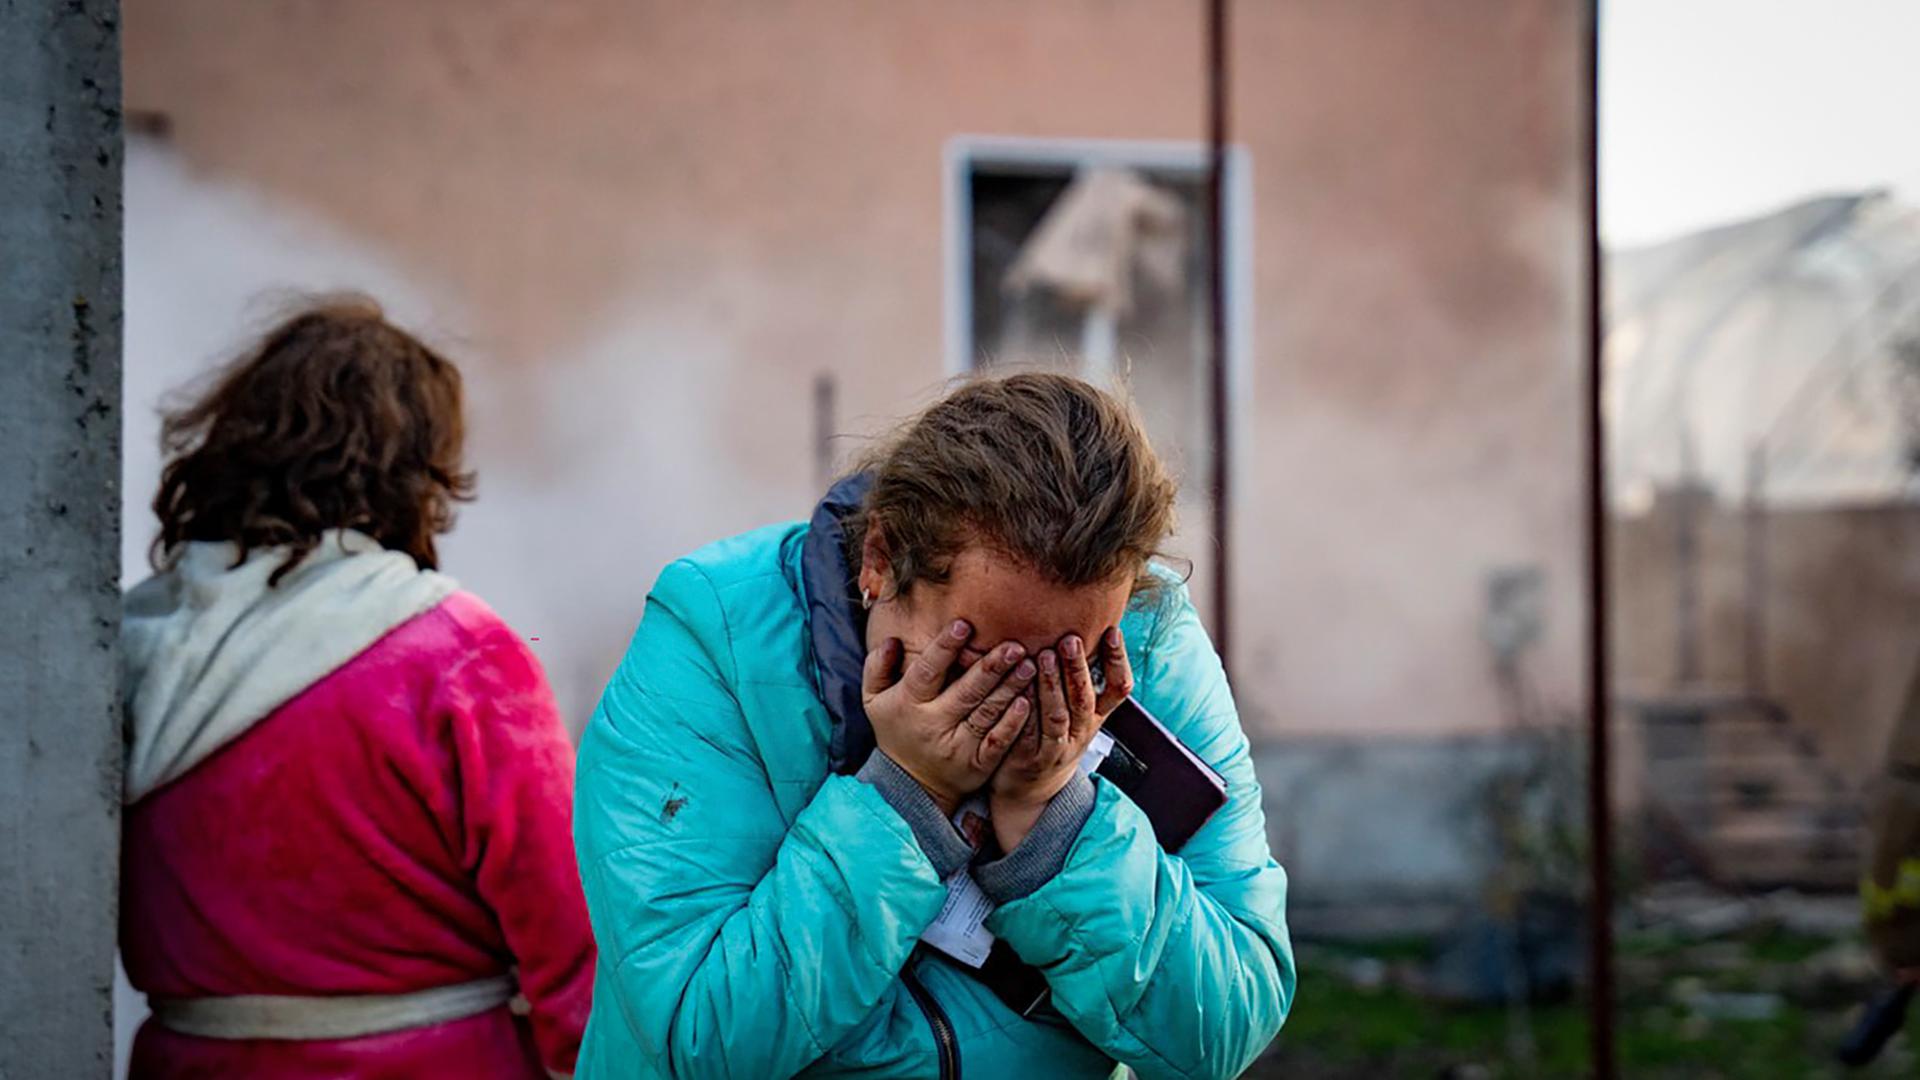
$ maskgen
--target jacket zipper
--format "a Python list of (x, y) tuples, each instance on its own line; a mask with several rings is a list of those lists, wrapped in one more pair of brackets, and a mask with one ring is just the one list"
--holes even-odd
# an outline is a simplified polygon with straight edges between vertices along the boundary
[(901, 979), (930, 1024), (936, 1046), (941, 1080), (960, 1080), (960, 1064), (957, 1040), (951, 1021), (928, 989), (920, 981), (910, 965), (901, 972)]

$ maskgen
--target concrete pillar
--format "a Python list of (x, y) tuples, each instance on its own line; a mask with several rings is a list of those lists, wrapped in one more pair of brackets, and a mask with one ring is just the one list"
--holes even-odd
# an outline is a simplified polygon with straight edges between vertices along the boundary
[(0, 1078), (107, 1077), (112, 1069), (111, 991), (116, 930), (121, 731), (118, 699), (120, 390), (121, 382), (121, 106), (118, 0), (33, 0), (0, 4)]

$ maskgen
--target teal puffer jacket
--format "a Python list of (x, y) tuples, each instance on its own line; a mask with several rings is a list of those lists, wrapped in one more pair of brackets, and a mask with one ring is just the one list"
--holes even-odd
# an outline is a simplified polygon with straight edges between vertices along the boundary
[(1258, 786), (1223, 672), (1182, 585), (1174, 582), (1159, 600), (1136, 602), (1123, 623), (1140, 701), (1228, 780), (1229, 801), (1175, 857), (1160, 850), (1147, 819), (1117, 788), (1098, 780), (1095, 806), (1054, 879), (993, 913), (987, 926), (1046, 974), (1060, 1018), (1023, 1020), (962, 968), (915, 945), (944, 902), (945, 888), (906, 823), (873, 786), (828, 767), (833, 729), (811, 643), (802, 551), (806, 524), (766, 528), (714, 544), (667, 567), (653, 588), (634, 639), (589, 725), (578, 757), (576, 849), (600, 954), (593, 1008), (577, 1070), (581, 1077), (940, 1076), (942, 1038), (968, 1078), (1108, 1076), (1121, 1061), (1145, 1077), (1230, 1077), (1242, 1071), (1279, 1031), (1294, 995), (1294, 966), (1284, 915), (1286, 876), (1269, 852)]

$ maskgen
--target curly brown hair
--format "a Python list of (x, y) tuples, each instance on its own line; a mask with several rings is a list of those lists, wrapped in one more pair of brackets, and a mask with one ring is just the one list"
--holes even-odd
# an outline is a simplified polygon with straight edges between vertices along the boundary
[(157, 569), (169, 566), (187, 541), (227, 541), (238, 545), (237, 565), (255, 548), (286, 545), (292, 552), (272, 576), (273, 583), (299, 564), (331, 528), (355, 528), (428, 569), (437, 567), (436, 536), (452, 527), (454, 502), (472, 498), (474, 477), (462, 468), (464, 433), (462, 377), (455, 365), (386, 319), (379, 304), (364, 296), (344, 295), (317, 300), (282, 322), (216, 377), (209, 390), (188, 405), (164, 414), (160, 447), (166, 463), (153, 507), (162, 525), (149, 556)]
[(982, 543), (1065, 587), (1103, 584), (1131, 574), (1137, 592), (1150, 591), (1156, 583), (1147, 566), (1174, 528), (1176, 484), (1149, 442), (1137, 414), (1126, 399), (1073, 376), (1047, 372), (1024, 372), (969, 381), (914, 418), (857, 466), (874, 478), (864, 504), (845, 521), (850, 565), (859, 566), (861, 543), (870, 526), (878, 526), (888, 555), (893, 589), (904, 595), (917, 580), (946, 581), (954, 555), (971, 544)]

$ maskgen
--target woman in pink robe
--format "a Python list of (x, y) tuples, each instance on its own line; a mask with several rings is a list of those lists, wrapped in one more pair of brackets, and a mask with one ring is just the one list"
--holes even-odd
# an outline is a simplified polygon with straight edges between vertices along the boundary
[(155, 576), (128, 592), (123, 635), (130, 744), (124, 829), (121, 943), (129, 976), (155, 1009), (134, 1045), (133, 1077), (537, 1077), (570, 1072), (589, 1009), (594, 953), (569, 838), (574, 756), (540, 667), (523, 639), (481, 602), (435, 571), (434, 540), (472, 484), (459, 467), (462, 432), (458, 370), (359, 300), (320, 305), (275, 329), (198, 403), (168, 418)]

